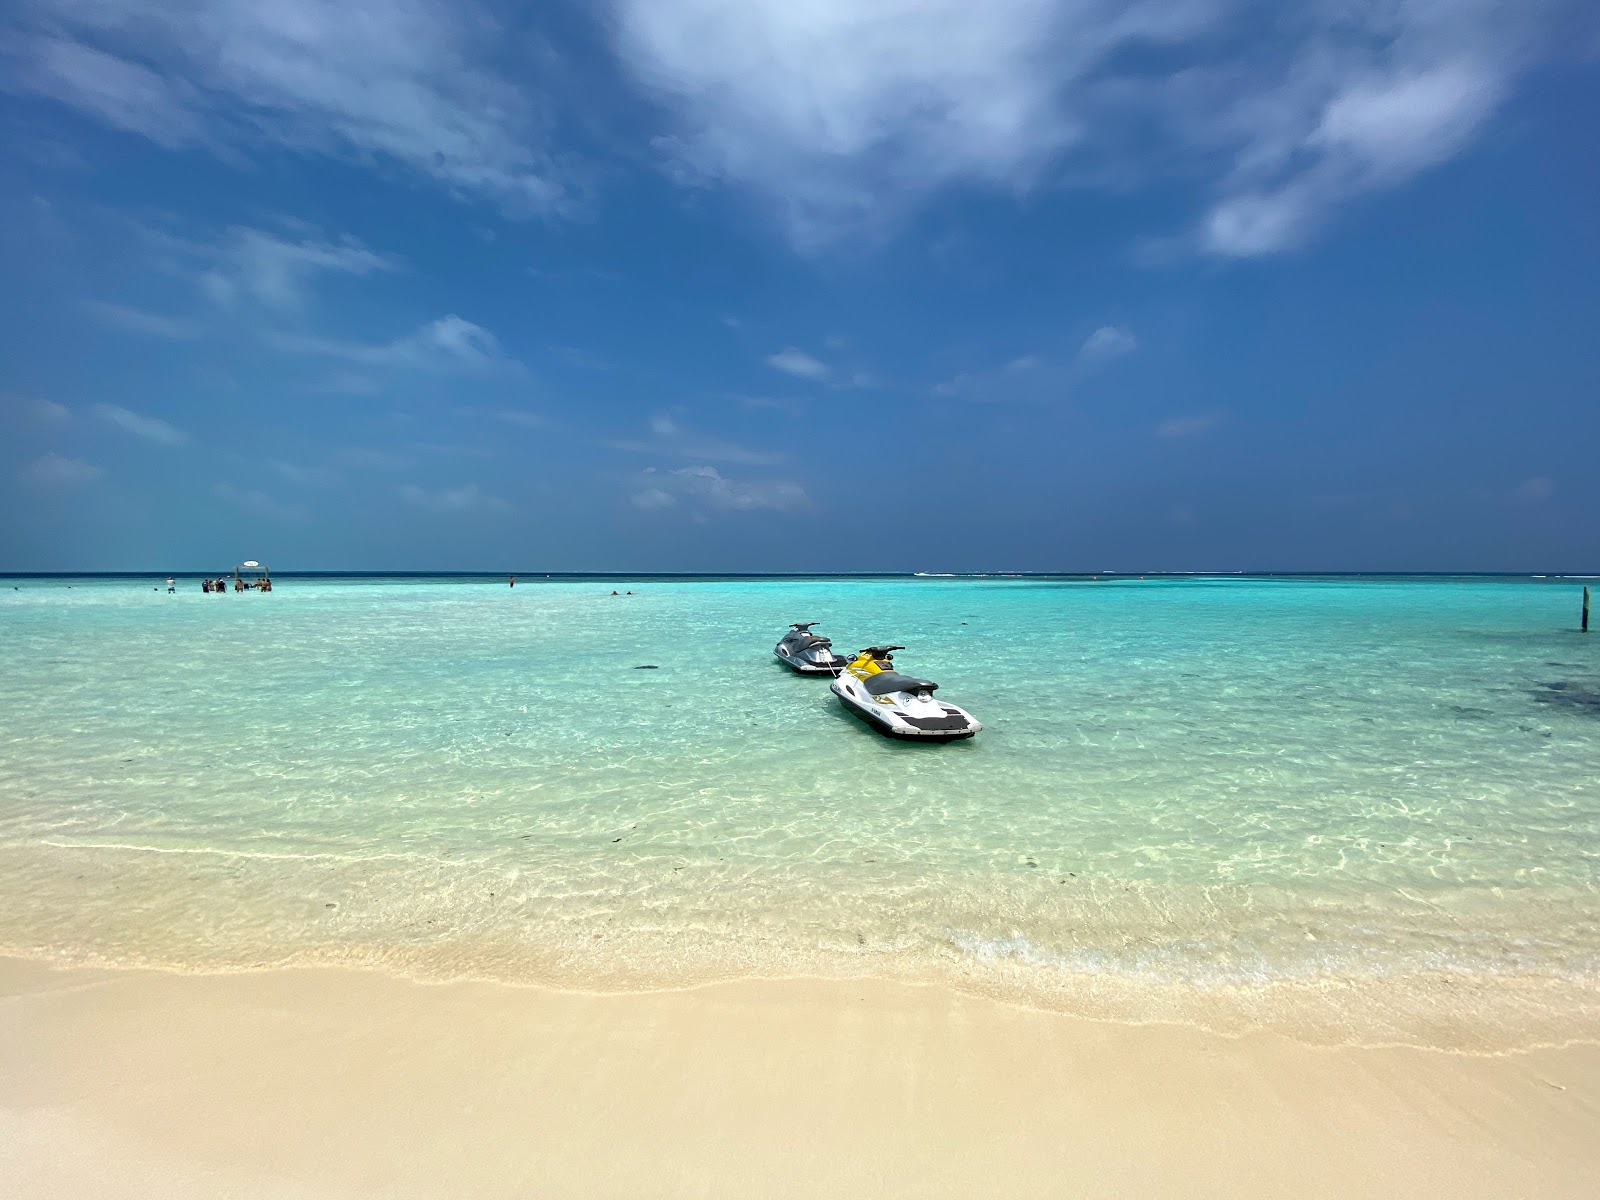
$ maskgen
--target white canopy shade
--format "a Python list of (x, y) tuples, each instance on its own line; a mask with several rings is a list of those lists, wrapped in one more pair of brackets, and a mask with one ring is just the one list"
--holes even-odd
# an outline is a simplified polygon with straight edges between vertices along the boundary
[(259, 568), (260, 564), (254, 560), (247, 560), (241, 565), (247, 568)]

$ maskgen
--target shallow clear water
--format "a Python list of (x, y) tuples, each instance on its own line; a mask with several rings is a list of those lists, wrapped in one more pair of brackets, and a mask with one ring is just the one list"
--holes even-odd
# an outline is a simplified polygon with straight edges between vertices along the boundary
[[(1322, 579), (633, 581), (285, 580), (269, 595), (203, 595), (191, 579), (172, 597), (145, 580), (6, 580), (0, 600), (0, 945), (16, 952), (208, 970), (280, 962), (375, 961), (418, 973), (607, 987), (666, 986), (740, 974), (867, 973), (943, 982), (1100, 1015), (1284, 1028), (1316, 1037), (1493, 1045), (1567, 1035), (1600, 1011), (1600, 633), (1577, 634), (1578, 585), (1571, 581)], [(890, 744), (840, 711), (824, 680), (794, 677), (770, 657), (771, 643), (791, 620), (819, 620), (842, 649), (892, 639), (901, 668), (931, 677), (986, 725), (975, 740), (943, 746)]]

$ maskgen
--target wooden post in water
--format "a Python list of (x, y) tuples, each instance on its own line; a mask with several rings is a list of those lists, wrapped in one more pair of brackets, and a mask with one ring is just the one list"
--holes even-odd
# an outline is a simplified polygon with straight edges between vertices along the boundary
[(1590, 606), (1590, 588), (1586, 585), (1583, 589), (1583, 593), (1581, 617), (1581, 631), (1588, 632), (1589, 628)]

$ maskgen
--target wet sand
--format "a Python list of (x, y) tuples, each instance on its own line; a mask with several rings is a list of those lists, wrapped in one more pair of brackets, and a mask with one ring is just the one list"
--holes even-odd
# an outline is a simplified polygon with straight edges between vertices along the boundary
[(931, 987), (804, 980), (732, 983), (676, 992), (594, 995), (475, 983), (420, 984), (376, 972), (317, 968), (213, 976), (57, 968), (0, 959), (0, 1174), (7, 1197), (127, 1197), (930, 1196), (1593, 1197), (1600, 1177), (1600, 1046), (1579, 1044), (1490, 1057), (1416, 1049), (1309, 1046), (1267, 1034), (1228, 1038), (1173, 1025), (1132, 1026), (1027, 1010)]

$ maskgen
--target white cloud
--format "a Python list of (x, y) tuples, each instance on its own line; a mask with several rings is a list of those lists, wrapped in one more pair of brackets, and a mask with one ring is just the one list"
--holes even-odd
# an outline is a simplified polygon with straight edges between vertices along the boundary
[(216, 483), (212, 489), (213, 495), (222, 501), (253, 515), (276, 522), (290, 523), (308, 520), (311, 514), (306, 508), (297, 505), (283, 504), (262, 491), (237, 487), (224, 483)]
[(646, 454), (658, 457), (752, 465), (764, 465), (780, 461), (781, 455), (753, 450), (729, 441), (701, 435), (683, 428), (667, 414), (657, 414), (650, 422), (651, 436), (647, 439), (629, 439), (613, 440), (601, 443), (609, 448), (629, 453)]
[[(1230, 256), (1253, 256), (1289, 249), (1304, 241), (1331, 209), (1363, 193), (1399, 184), (1460, 152), (1494, 110), (1508, 89), (1513, 65), (1475, 49), (1451, 51), (1436, 47), (1424, 36), (1422, 47), (1401, 52), (1392, 65), (1363, 64), (1310, 90), (1299, 80), (1285, 85), (1277, 96), (1292, 116), (1298, 111), (1298, 128), (1279, 129), (1228, 186), (1228, 194), (1209, 211), (1202, 225), (1202, 247), (1213, 253)], [(1402, 5), (1401, 12), (1418, 12), (1422, 4)]]
[(203, 125), (192, 109), (203, 101), (197, 90), (137, 63), (63, 36), (37, 31), (7, 41), (5, 48), (12, 69), (0, 75), (7, 91), (36, 95), (61, 102), (116, 129), (144, 136), (169, 150), (203, 140)]
[(682, 500), (701, 510), (736, 511), (768, 510), (786, 512), (812, 507), (810, 498), (800, 484), (789, 481), (738, 481), (724, 476), (712, 466), (698, 465), (662, 472), (647, 470), (644, 478), (650, 486), (632, 495), (632, 504), (643, 509), (658, 509), (676, 506)]
[(668, 492), (658, 488), (650, 488), (633, 494), (630, 498), (632, 503), (637, 507), (646, 511), (670, 507), (677, 504), (677, 498)]
[(1525, 503), (1537, 503), (1548, 499), (1555, 493), (1555, 484), (1550, 478), (1543, 476), (1533, 476), (1524, 481), (1515, 489), (1514, 498)]
[(201, 275), (201, 283), (209, 295), (220, 304), (231, 305), (242, 296), (277, 309), (301, 308), (312, 279), (323, 272), (363, 276), (379, 271), (394, 271), (399, 265), (395, 258), (372, 251), (351, 237), (336, 242), (314, 239), (288, 240), (255, 228), (233, 227), (216, 246), (194, 247), (216, 264)]
[[(662, 135), (652, 140), (670, 177), (691, 185), (729, 184), (757, 198), (800, 249), (817, 250), (845, 237), (891, 233), (937, 193), (976, 188), (1008, 196), (1054, 187), (1199, 186), (1202, 215), (1183, 244), (1225, 257), (1273, 253), (1303, 242), (1342, 205), (1410, 179), (1470, 146), (1530, 67), (1549, 54), (1566, 0), (1325, 0), (1263, 12), (1244, 0), (604, 0), (598, 20), (628, 77), (660, 104)], [(567, 212), (593, 173), (554, 149), (555, 112), (542, 90), (566, 65), (486, 0), (19, 0), (17, 30), (0, 44), (0, 88), (65, 104), (94, 120), (174, 149), (200, 147), (233, 157), (262, 148), (333, 157), (393, 174), (397, 168), (513, 214)]]
[(502, 511), (509, 510), (510, 506), (506, 501), (482, 492), (478, 485), (470, 483), (456, 488), (427, 489), (416, 485), (405, 485), (400, 490), (401, 496), (409, 503), (417, 507), (443, 513), (462, 513), (485, 510)]
[(824, 363), (803, 351), (793, 347), (788, 347), (765, 358), (767, 364), (780, 371), (799, 378), (818, 381), (828, 378), (831, 369)]
[(1096, 329), (1085, 341), (1079, 351), (1079, 358), (1086, 362), (1104, 362), (1131, 352), (1137, 348), (1138, 343), (1132, 333), (1122, 327), (1107, 325)]
[(1028, 354), (1011, 359), (1000, 367), (963, 372), (934, 386), (931, 390), (936, 397), (979, 402), (1057, 403), (1068, 398), (1082, 375), (1082, 369), (1074, 365), (1064, 365), (1041, 354)]
[(136, 308), (93, 300), (84, 302), (83, 308), (105, 326), (127, 332), (170, 340), (190, 340), (199, 336), (200, 330), (196, 323), (151, 313)]
[(1187, 416), (1170, 418), (1159, 423), (1156, 428), (1157, 436), (1169, 438), (1190, 437), (1209, 431), (1217, 426), (1223, 417), (1220, 413), (1213, 412)]
[(44, 455), (23, 467), (19, 473), (19, 479), (28, 486), (43, 488), (63, 488), (84, 485), (104, 477), (105, 473), (102, 469), (83, 460), (64, 456), (52, 452)]
[(71, 420), (71, 410), (65, 406), (43, 398), (0, 392), (0, 413), (8, 412), (29, 423), (40, 425), (58, 425)]
[(426, 324), (410, 334), (387, 343), (366, 343), (297, 335), (274, 334), (268, 339), (282, 350), (338, 358), (367, 367), (414, 369), (442, 372), (487, 373), (502, 370), (517, 370), (521, 365), (505, 355), (494, 335), (488, 330), (453, 313)]
[(801, 249), (815, 249), (846, 235), (891, 229), (937, 191), (975, 184), (1008, 194), (1054, 185), (1129, 187), (1155, 179), (1199, 179), (1215, 193), (1197, 236), (1201, 248), (1217, 254), (1250, 255), (1285, 249), (1310, 234), (1336, 207), (1372, 190), (1395, 186), (1463, 149), (1536, 56), (1536, 33), (1562, 0), (1326, 0), (1281, 11), (1267, 24), (1246, 0), (816, 0), (612, 0), (617, 51), (628, 69), (663, 105), (674, 132), (658, 141), (674, 177), (739, 185), (763, 200)]
[(319, 487), (332, 486), (340, 482), (340, 475), (329, 467), (307, 467), (289, 463), (281, 460), (269, 459), (268, 464), (291, 484), (302, 487)]
[(267, 4), (238, 0), (23, 0), (24, 28), (7, 41), (3, 88), (52, 99), (117, 129), (144, 136), (167, 148), (201, 146), (223, 151), (264, 145), (364, 162), (399, 165), (456, 192), (488, 199), (512, 215), (554, 213), (570, 204), (571, 176), (546, 150), (549, 119), (543, 103), (526, 84), (526, 64), (512, 76), (491, 68), (511, 39), (491, 9), (470, 0), (280, 0)]
[(120, 430), (149, 441), (167, 445), (181, 445), (191, 440), (186, 432), (161, 419), (142, 415), (116, 405), (96, 404), (92, 410), (97, 417)]

